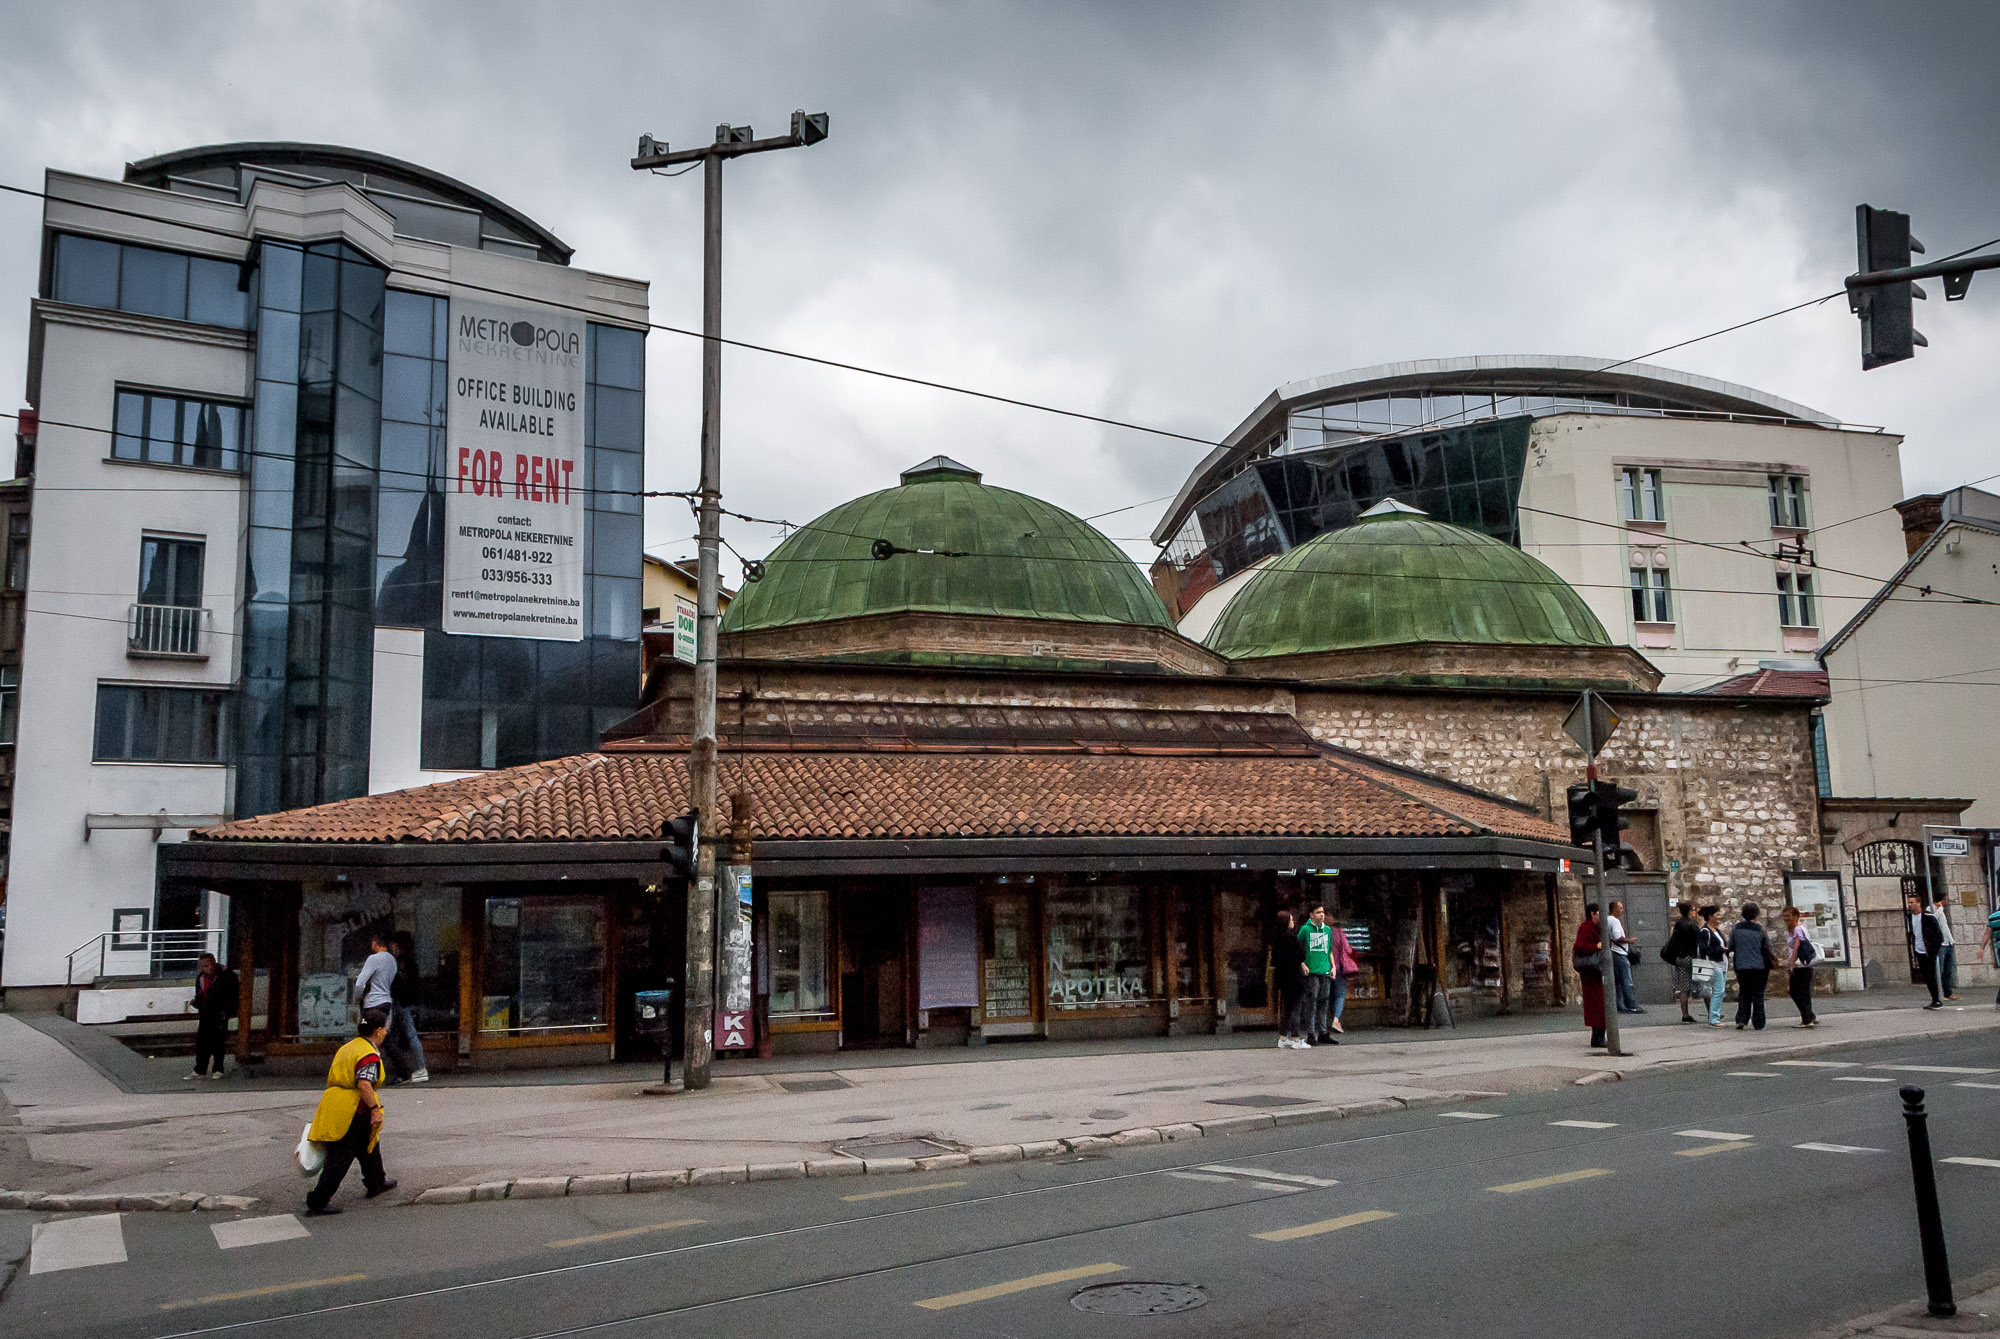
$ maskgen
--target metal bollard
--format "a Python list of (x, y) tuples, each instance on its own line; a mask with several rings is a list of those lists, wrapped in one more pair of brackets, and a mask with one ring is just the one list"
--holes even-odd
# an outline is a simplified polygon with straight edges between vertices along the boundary
[(1956, 1312), (1938, 1199), (1922, 1087), (1907, 1086), (1900, 1089), (1907, 1128), (1930, 1315), (1938, 1317), (1953, 1317)]

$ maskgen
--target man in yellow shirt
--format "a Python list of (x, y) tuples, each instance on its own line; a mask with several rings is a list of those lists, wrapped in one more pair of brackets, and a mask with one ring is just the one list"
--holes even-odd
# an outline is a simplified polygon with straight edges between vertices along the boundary
[(366, 1009), (358, 1026), (358, 1035), (339, 1049), (330, 1067), (327, 1086), (306, 1137), (325, 1146), (325, 1161), (320, 1177), (307, 1198), (306, 1216), (325, 1216), (342, 1212), (330, 1203), (352, 1163), (359, 1160), (368, 1199), (394, 1189), (398, 1182), (386, 1178), (379, 1149), (379, 1136), (385, 1118), (377, 1089), (385, 1077), (380, 1052), (389, 1025), (386, 1009)]

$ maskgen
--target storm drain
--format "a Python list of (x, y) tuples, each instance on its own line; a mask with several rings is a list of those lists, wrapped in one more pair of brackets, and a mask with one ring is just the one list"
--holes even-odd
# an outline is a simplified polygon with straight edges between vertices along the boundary
[(859, 1158), (923, 1158), (959, 1151), (946, 1144), (927, 1138), (894, 1135), (846, 1141), (835, 1145), (835, 1151), (847, 1156)]
[(789, 1093), (807, 1093), (833, 1091), (851, 1088), (852, 1084), (838, 1077), (826, 1077), (788, 1080), (782, 1079), (778, 1080), (779, 1086)]
[(1189, 1311), (1205, 1305), (1208, 1299), (1204, 1289), (1196, 1285), (1153, 1282), (1130, 1281), (1095, 1285), (1084, 1288), (1072, 1295), (1070, 1302), (1073, 1308), (1085, 1313), (1121, 1316), (1152, 1316)]
[(1273, 1094), (1251, 1094), (1239, 1096), (1206, 1099), (1211, 1103), (1229, 1105), (1264, 1108), (1293, 1106), (1310, 1104), (1313, 1099)]

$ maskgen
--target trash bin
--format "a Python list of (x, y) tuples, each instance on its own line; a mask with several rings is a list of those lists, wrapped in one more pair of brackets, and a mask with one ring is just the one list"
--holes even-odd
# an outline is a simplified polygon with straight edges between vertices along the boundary
[(676, 990), (674, 983), (669, 983), (665, 988), (634, 992), (634, 1029), (637, 1034), (653, 1041), (659, 1046), (663, 1057), (672, 1057), (677, 1042), (674, 1005)]

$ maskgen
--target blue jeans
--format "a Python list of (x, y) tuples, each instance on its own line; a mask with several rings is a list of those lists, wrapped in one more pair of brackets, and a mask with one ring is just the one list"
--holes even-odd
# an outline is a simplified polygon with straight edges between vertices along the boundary
[(1342, 1018), (1347, 991), (1344, 975), (1337, 974), (1331, 977), (1332, 985), (1332, 994), (1330, 1012), (1332, 1020), (1338, 1020)]
[(1956, 997), (1956, 976), (1955, 945), (1945, 945), (1940, 949), (1939, 958), (1940, 985), (1944, 996)]
[(1305, 978), (1305, 992), (1301, 1005), (1302, 1035), (1309, 1039), (1330, 1032), (1331, 1003), (1335, 989), (1336, 977), (1314, 973)]
[(421, 1040), (414, 1021), (413, 1010), (396, 1004), (393, 1008), (390, 1036), (391, 1050), (400, 1054), (392, 1054), (392, 1061), (405, 1068), (405, 1077), (427, 1067)]
[(1634, 987), (1629, 955), (1614, 952), (1613, 957), (1617, 1003), (1618, 1009), (1622, 1012), (1636, 1012), (1638, 1008)]
[(1708, 1021), (1713, 1025), (1721, 1024), (1726, 992), (1726, 976), (1718, 975), (1712, 981), (1711, 992), (1708, 998)]

